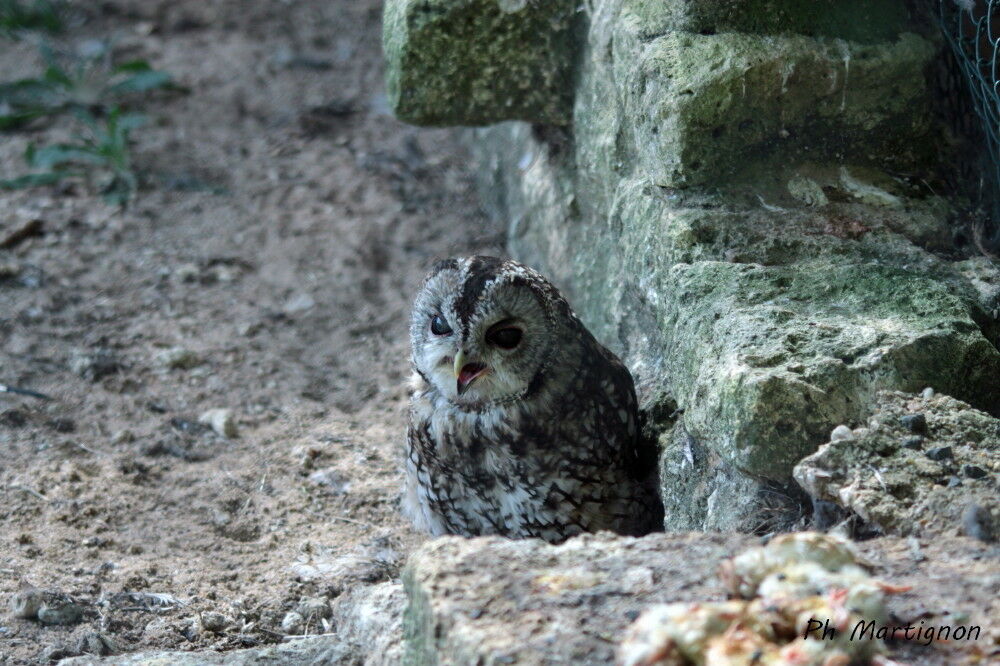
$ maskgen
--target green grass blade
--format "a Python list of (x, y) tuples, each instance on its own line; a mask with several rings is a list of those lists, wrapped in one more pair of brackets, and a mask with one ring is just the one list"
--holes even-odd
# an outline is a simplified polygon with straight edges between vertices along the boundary
[(114, 95), (118, 95), (141, 92), (145, 92), (165, 87), (171, 84), (172, 80), (171, 76), (165, 72), (153, 70), (139, 72), (130, 76), (124, 80), (112, 85), (107, 88), (108, 92)]
[(55, 184), (65, 178), (75, 174), (68, 172), (57, 172), (53, 172), (29, 174), (11, 179), (0, 179), (0, 189), (15, 190)]
[(55, 144), (33, 149), (27, 156), (29, 163), (32, 167), (46, 169), (54, 169), (68, 164), (77, 163), (89, 164), (101, 166), (106, 165), (107, 160), (96, 148), (83, 144)]

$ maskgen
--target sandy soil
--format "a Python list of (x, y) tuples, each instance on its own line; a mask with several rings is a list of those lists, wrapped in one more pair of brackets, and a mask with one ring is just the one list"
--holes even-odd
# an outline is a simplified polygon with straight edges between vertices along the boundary
[[(122, 57), (140, 57), (173, 74), (189, 93), (158, 94), (146, 109), (155, 121), (136, 134), (135, 156), (148, 184), (125, 212), (110, 208), (82, 187), (0, 193), (0, 234), (36, 218), (43, 232), (0, 253), (0, 381), (50, 394), (51, 402), (0, 393), (0, 598), (5, 604), (25, 583), (70, 594), (86, 606), (82, 624), (49, 627), (0, 613), (0, 662), (20, 664), (74, 654), (82, 637), (97, 631), (126, 651), (155, 647), (230, 649), (282, 640), (281, 618), (304, 597), (335, 597), (346, 584), (392, 578), (406, 552), (419, 540), (398, 515), (397, 449), (403, 436), (408, 358), (406, 327), (410, 299), (425, 269), (436, 257), (475, 251), (498, 252), (499, 235), (478, 209), (465, 154), (454, 131), (413, 129), (390, 118), (382, 90), (379, 2), (372, 0), (230, 0), (211, 2), (116, 1), (83, 4), (85, 21), (68, 34), (68, 44), (113, 34)], [(59, 126), (2, 136), (0, 177), (23, 172), (21, 154), (28, 141), (48, 142), (65, 130)], [(4, 41), (0, 54), (0, 80), (37, 74), (41, 67), (33, 45)], [(233, 409), (239, 436), (222, 437), (196, 422), (205, 409)], [(222, 613), (228, 625), (219, 632), (199, 631), (196, 619), (208, 611)], [(318, 562), (337, 572), (307, 580)]]

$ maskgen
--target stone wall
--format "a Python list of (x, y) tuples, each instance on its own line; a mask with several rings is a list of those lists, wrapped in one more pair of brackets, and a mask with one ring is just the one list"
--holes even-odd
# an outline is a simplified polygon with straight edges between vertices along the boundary
[(503, 0), (393, 0), (387, 4), (386, 40), (391, 100), (402, 119), (419, 124), (481, 125), (517, 119), (474, 132), (485, 205), (509, 224), (510, 253), (555, 279), (594, 334), (624, 358), (637, 380), (653, 433), (662, 442), (661, 475), (667, 529), (763, 530), (790, 524), (800, 515), (792, 467), (826, 440), (833, 426), (863, 423), (881, 390), (916, 392), (928, 386), (993, 414), (1000, 412), (1000, 328), (996, 293), (976, 287), (997, 269), (948, 261), (951, 204), (933, 175), (950, 159), (946, 130), (937, 121), (929, 79), (942, 45), (903, 1), (588, 0), (580, 3)]

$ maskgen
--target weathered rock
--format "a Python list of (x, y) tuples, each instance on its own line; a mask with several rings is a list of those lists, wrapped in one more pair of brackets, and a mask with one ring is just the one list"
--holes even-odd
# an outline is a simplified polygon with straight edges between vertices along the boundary
[(969, 281), (978, 292), (983, 309), (995, 319), (1000, 319), (1000, 266), (986, 257), (976, 257), (956, 264), (956, 266)]
[(231, 438), (237, 437), (239, 433), (235, 417), (232, 410), (221, 408), (215, 408), (204, 411), (199, 417), (198, 423), (209, 426), (215, 433), (222, 437)]
[(389, 100), (395, 114), (404, 121), (424, 125), (479, 125), (514, 119), (565, 125), (570, 120), (572, 101), (572, 66), (575, 49), (574, 30), (578, 17), (578, 4), (570, 0), (550, 0), (542, 3), (531, 0), (390, 0), (384, 5), (383, 34)]
[[(470, 539), (447, 537), (426, 544), (413, 555), (403, 576), (409, 599), (404, 622), (406, 664), (610, 664), (627, 628), (640, 612), (655, 603), (721, 601), (726, 595), (723, 582), (715, 576), (720, 563), (758, 541), (747, 536), (708, 534), (657, 534), (638, 539), (601, 535), (580, 536), (556, 547), (537, 540), (510, 541), (493, 537)], [(929, 624), (949, 622), (964, 615), (963, 623), (982, 625), (983, 635), (979, 642), (954, 646), (968, 652), (993, 640), (988, 621), (1000, 608), (994, 591), (1000, 572), (986, 545), (964, 538), (947, 538), (920, 545), (927, 558), (915, 563), (908, 540), (883, 538), (859, 544), (863, 557), (876, 564), (872, 575), (891, 584), (916, 587), (889, 599), (889, 610), (904, 620)], [(959, 664), (961, 654), (918, 646), (894, 647), (906, 661), (916, 664)], [(926, 585), (927, 580), (949, 580), (949, 585)]]
[(830, 436), (831, 441), (835, 441), (853, 439), (854, 435), (850, 428), (842, 424), (835, 427)]
[(996, 262), (984, 257), (978, 257), (954, 264), (969, 281), (979, 297), (981, 307), (985, 315), (979, 322), (987, 336), (1000, 347), (1000, 262)]
[[(837, 503), (888, 534), (903, 535), (960, 534), (963, 530), (963, 514), (971, 504), (980, 507), (985, 532), (1000, 535), (1000, 420), (945, 395), (926, 398), (887, 391), (878, 395), (878, 407), (869, 421), (871, 425), (866, 435), (852, 440), (830, 442), (795, 466), (794, 477), (813, 497)], [(923, 416), (928, 443), (934, 445), (925, 452), (898, 444), (907, 433), (908, 416)], [(965, 480), (957, 479), (961, 470)]]

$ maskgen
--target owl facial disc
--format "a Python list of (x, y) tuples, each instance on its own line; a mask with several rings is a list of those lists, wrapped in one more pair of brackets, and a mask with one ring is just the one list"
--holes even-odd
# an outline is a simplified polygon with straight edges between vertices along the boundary
[(462, 408), (481, 410), (488, 405), (521, 399), (531, 387), (538, 387), (543, 367), (549, 363), (557, 363), (559, 333), (554, 328), (556, 313), (552, 308), (562, 302), (547, 291), (552, 289), (542, 277), (519, 264), (490, 257), (468, 257), (440, 262), (428, 277), (415, 300), (411, 321), (411, 346), (414, 367), (422, 378), (436, 388), (439, 396)]

